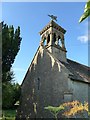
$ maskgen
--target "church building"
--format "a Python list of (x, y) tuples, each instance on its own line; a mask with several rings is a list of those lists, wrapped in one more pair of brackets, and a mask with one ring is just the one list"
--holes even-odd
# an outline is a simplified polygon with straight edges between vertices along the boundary
[(67, 58), (67, 54), (66, 56), (67, 50), (65, 44), (65, 40), (64, 36), (66, 32), (66, 30), (59, 25), (53, 20), (52, 20), (39, 32), (41, 37), (40, 44), (29, 67), (21, 86), (21, 91), (20, 104), (17, 111), (17, 118), (21, 119), (26, 118), (54, 118), (54, 117), (49, 111), (44, 109), (45, 107), (50, 106), (58, 106), (63, 103), (66, 102), (70, 101), (77, 100), (83, 103), (85, 101), (89, 103), (90, 103), (90, 96), (89, 98), (90, 90), (90, 67), (81, 64), (77, 62), (71, 60)]

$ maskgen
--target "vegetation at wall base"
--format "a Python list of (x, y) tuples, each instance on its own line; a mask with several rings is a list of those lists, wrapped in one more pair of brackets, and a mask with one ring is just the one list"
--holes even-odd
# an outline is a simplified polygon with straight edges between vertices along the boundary
[(17, 103), (15, 102), (19, 100), (20, 94), (21, 89), (19, 84), (18, 83), (14, 84), (16, 83), (10, 84), (12, 83), (6, 83), (8, 84), (3, 84), (2, 87), (3, 88), (2, 91), (3, 92), (2, 99), (2, 105), (3, 109), (11, 109), (15, 108), (15, 105), (13, 104)]
[(85, 101), (83, 105), (81, 102), (80, 102), (76, 100), (77, 101), (67, 102), (60, 105), (61, 106), (55, 107), (51, 106), (45, 107), (45, 109), (50, 111), (51, 113), (52, 114), (53, 114), (56, 119), (58, 119), (57, 116), (61, 111), (62, 109), (63, 111), (62, 116), (66, 118), (73, 118), (75, 117), (78, 118), (75, 116), (79, 115), (83, 117), (81, 118), (85, 118), (85, 113), (84, 115), (85, 111), (89, 116), (90, 113), (88, 109), (88, 103), (86, 102)]
[(11, 109), (7, 110), (3, 110), (2, 112), (3, 116), (2, 114), (2, 120), (15, 120), (16, 112), (16, 110), (14, 108), (13, 110)]
[(64, 107), (62, 105), (58, 107), (55, 107), (51, 106), (45, 107), (45, 109), (50, 111), (51, 113), (55, 118), (57, 120), (57, 116), (60, 111), (64, 110)]

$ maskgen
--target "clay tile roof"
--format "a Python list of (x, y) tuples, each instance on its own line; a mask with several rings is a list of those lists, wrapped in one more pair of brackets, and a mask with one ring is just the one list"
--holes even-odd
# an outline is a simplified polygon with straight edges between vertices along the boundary
[(55, 22), (52, 20), (39, 32), (40, 34), (40, 35), (44, 33), (45, 31), (51, 27), (52, 27), (58, 30), (59, 31), (60, 31), (65, 34), (66, 30), (65, 30)]
[(69, 63), (64, 63), (63, 61), (63, 63), (65, 66), (71, 73), (69, 76), (70, 79), (79, 81), (83, 82), (90, 83), (90, 67), (83, 65), (77, 62), (73, 61), (69, 59), (67, 59), (67, 62)]

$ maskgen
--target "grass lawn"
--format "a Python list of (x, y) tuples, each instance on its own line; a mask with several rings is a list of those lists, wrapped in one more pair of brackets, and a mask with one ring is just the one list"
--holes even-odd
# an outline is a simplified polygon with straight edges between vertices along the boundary
[[(3, 116), (2, 120), (11, 120), (15, 120), (16, 112), (16, 110), (3, 110), (2, 113), (3, 111)], [(7, 119), (5, 119), (5, 118), (6, 118)]]

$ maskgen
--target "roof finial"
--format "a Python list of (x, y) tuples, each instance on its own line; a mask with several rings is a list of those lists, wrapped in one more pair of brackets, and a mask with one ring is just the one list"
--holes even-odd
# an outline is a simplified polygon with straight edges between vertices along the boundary
[(48, 15), (51, 19), (57, 21), (57, 16), (52, 15)]

